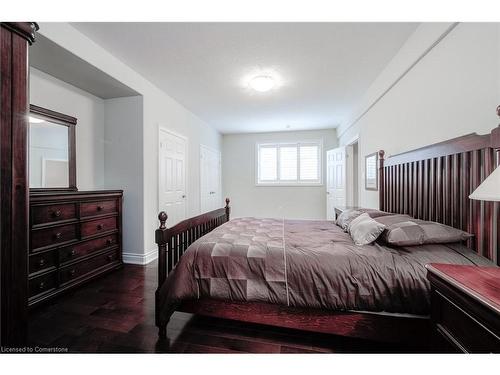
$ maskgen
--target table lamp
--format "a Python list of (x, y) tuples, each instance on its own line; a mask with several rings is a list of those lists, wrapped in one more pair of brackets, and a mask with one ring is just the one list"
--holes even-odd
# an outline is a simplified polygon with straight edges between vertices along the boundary
[(471, 199), (486, 201), (500, 201), (500, 167), (497, 167), (469, 196), (470, 200)]

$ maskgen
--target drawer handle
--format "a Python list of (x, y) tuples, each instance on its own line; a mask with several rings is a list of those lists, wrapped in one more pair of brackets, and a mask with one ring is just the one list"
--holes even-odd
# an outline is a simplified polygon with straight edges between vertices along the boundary
[(78, 252), (74, 249), (72, 249), (70, 253), (70, 256), (75, 256), (77, 253)]
[(60, 232), (58, 232), (54, 234), (54, 238), (56, 239), (60, 239), (62, 237), (62, 233)]
[(109, 238), (110, 239), (106, 239), (108, 240), (106, 241), (108, 245), (114, 244), (112, 243), (114, 242), (113, 239)]
[(39, 290), (43, 290), (45, 288), (45, 284), (42, 280), (42, 282), (40, 282), (38, 286)]
[(70, 277), (73, 277), (76, 273), (75, 269), (71, 269), (69, 272)]
[(102, 211), (103, 210), (103, 206), (99, 205), (98, 207), (97, 205), (97, 211)]
[(112, 254), (110, 255), (108, 255), (107, 258), (108, 261), (112, 261), (114, 259), (114, 255)]
[(57, 218), (58, 217), (62, 216), (61, 215), (61, 211), (59, 210), (55, 210), (57, 211), (52, 212), (52, 216)]
[(103, 225), (102, 224), (98, 224), (97, 227), (98, 230), (102, 230), (103, 229)]
[(38, 267), (41, 268), (45, 265), (45, 261), (43, 258), (39, 260), (38, 263)]

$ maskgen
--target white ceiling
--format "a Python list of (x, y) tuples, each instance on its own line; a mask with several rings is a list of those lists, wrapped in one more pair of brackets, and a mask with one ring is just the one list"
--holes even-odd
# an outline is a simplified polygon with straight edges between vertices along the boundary
[[(349, 114), (369, 86), (397, 52), (418, 25), (414, 23), (72, 23), (75, 27), (141, 74), (202, 119), (223, 133), (254, 132), (288, 130), (317, 129), (338, 126)], [(244, 78), (254, 73), (269, 71), (279, 75), (280, 87), (265, 94), (253, 92), (243, 85)]]

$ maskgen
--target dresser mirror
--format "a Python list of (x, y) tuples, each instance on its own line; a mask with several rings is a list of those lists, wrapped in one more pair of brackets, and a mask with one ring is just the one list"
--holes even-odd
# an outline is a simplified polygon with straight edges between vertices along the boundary
[(34, 105), (30, 105), (29, 128), (29, 183), (31, 191), (44, 191), (59, 190), (76, 191), (75, 126), (77, 122), (76, 118), (44, 108)]

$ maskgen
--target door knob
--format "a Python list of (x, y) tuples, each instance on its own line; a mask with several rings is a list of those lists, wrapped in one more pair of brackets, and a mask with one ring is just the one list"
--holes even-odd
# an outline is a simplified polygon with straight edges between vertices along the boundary
[(182, 195), (182, 198), (186, 198), (186, 195)]

